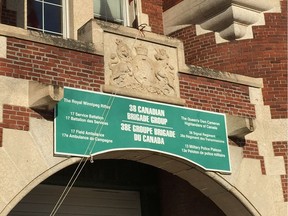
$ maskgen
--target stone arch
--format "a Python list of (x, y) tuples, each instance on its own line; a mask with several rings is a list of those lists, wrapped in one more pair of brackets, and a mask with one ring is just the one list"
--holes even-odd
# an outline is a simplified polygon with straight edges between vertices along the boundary
[(4, 208), (2, 212), (0, 212), (0, 213), (4, 215), (8, 215), (8, 214), (22, 199), (31, 191), (44, 180), (50, 176), (63, 169), (71, 165), (80, 161), (80, 159), (78, 158), (68, 158), (64, 160), (47, 169), (39, 175), (37, 176), (30, 182), (23, 187), (16, 196), (14, 196), (12, 200), (10, 200), (9, 204), (5, 207)]
[(141, 163), (147, 164), (166, 171), (186, 181), (191, 185), (196, 188), (209, 198), (227, 215), (260, 215), (260, 214), (249, 200), (235, 187), (228, 182), (220, 173), (214, 172), (208, 172), (189, 162), (171, 155), (148, 151), (147, 150), (133, 151), (117, 151), (111, 152), (101, 155), (96, 156), (95, 158), (104, 159), (126, 159), (135, 161)]
[[(93, 160), (110, 159), (122, 159), (129, 160), (150, 165), (156, 168), (164, 170), (188, 182), (192, 186), (196, 188), (210, 199), (227, 215), (260, 215), (250, 202), (234, 187), (227, 181), (225, 179), (221, 174), (212, 172), (206, 172), (193, 164), (173, 156), (145, 150), (131, 150), (127, 151), (121, 150), (123, 151), (113, 151), (94, 156)], [(10, 202), (2, 212), (4, 215), (9, 213), (17, 204), (21, 200), (34, 188), (48, 177), (69, 166), (80, 161), (80, 158), (73, 157), (71, 158), (67, 158), (56, 164), (45, 171), (41, 174), (35, 177), (33, 181), (29, 182)]]

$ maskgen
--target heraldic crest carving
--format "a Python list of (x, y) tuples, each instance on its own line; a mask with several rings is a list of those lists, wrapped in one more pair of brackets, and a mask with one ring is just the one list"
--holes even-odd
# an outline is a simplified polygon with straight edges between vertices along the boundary
[(109, 84), (116, 87), (121, 88), (129, 89), (142, 92), (143, 93), (150, 93), (159, 95), (172, 96), (176, 96), (177, 93), (175, 87), (177, 83), (176, 75), (177, 73), (176, 68), (171, 65), (169, 61), (169, 56), (165, 49), (159, 48), (154, 48), (155, 52), (153, 57), (149, 57), (148, 52), (148, 48), (142, 44), (135, 46), (134, 50), (127, 45), (122, 40), (116, 39), (116, 52), (111, 53), (108, 65), (111, 75), (109, 80)]

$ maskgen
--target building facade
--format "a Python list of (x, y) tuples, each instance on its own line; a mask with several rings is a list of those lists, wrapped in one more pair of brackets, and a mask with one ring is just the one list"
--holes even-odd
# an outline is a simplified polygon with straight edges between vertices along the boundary
[[(287, 0), (221, 0), (217, 1), (199, 0), (33, 0), (1, 0), (0, 5), (0, 205), (0, 215), (104, 215), (160, 215), (164, 216), (205, 215), (242, 215), (285, 216), (288, 210), (287, 162)], [(64, 102), (66, 88), (121, 97), (175, 107), (225, 115), (231, 171), (207, 170), (200, 165), (173, 154), (146, 149), (117, 149), (84, 157), (56, 155), (54, 147), (57, 130), (54, 123), (59, 113), (55, 112), (55, 107)], [(127, 138), (124, 132), (113, 141), (117, 145)], [(139, 134), (148, 134), (149, 127), (143, 127)], [(169, 136), (168, 130), (159, 137)], [(153, 145), (159, 141), (151, 138)], [(117, 120), (118, 114), (110, 116)], [(119, 115), (125, 111), (119, 109)], [(175, 142), (176, 149), (180, 143)], [(194, 139), (200, 136), (195, 133)], [(64, 194), (66, 187), (69, 193)]]

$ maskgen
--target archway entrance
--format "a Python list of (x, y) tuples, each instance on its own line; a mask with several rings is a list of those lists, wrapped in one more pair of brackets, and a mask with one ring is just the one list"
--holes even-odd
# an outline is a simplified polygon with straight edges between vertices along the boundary
[[(87, 163), (84, 168), (71, 191), (59, 209), (57, 215), (63, 215), (67, 213), (70, 215), (80, 215), (79, 211), (84, 215), (103, 215), (104, 211), (110, 211), (110, 215), (116, 216), (121, 214), (127, 216), (131, 215), (152, 216), (172, 216), (195, 215), (199, 216), (204, 215), (220, 216), (225, 215), (213, 202), (197, 189), (192, 186), (187, 182), (178, 177), (158, 168), (129, 160), (106, 159), (102, 160), (95, 160), (94, 163)], [(35, 188), (11, 211), (9, 215), (16, 215), (20, 212), (24, 215), (49, 215), (55, 204), (46, 198), (50, 196), (55, 198), (59, 197), (74, 171), (77, 165), (71, 165), (48, 178)], [(31, 207), (34, 205), (39, 207)]]

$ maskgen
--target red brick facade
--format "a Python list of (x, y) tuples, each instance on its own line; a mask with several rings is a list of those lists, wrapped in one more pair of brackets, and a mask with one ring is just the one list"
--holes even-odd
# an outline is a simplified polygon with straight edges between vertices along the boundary
[(180, 82), (180, 89), (181, 97), (186, 100), (186, 103), (188, 107), (211, 111), (230, 114), (238, 116), (251, 117), (251, 118), (255, 117), (255, 113), (254, 106), (250, 103), (249, 96), (248, 87), (237, 84), (233, 84), (228, 82), (214, 80), (202, 77), (196, 77), (189, 75), (182, 74), (179, 76)]
[[(45, 84), (50, 84), (62, 86), (66, 86), (97, 91), (100, 91), (100, 85), (104, 83), (103, 57), (91, 54), (56, 47), (13, 38), (7, 38), (7, 59), (0, 58), (0, 75), (28, 80), (35, 81)], [(0, 146), (2, 146), (2, 136), (3, 128), (22, 130), (29, 131), (29, 117), (41, 117), (30, 108), (4, 105), (3, 110), (3, 121), (0, 125)], [(47, 113), (42, 113), (41, 116), (47, 115)]]
[(246, 140), (243, 149), (243, 156), (244, 158), (248, 158), (260, 160), (261, 166), (261, 170), (263, 175), (267, 174), (266, 173), (264, 157), (259, 154), (258, 144), (257, 141)]
[(0, 122), (0, 148), (2, 145), (3, 128), (10, 129), (29, 131), (29, 119), (30, 117), (37, 118), (43, 118), (43, 115), (47, 117), (47, 113), (41, 115), (37, 113), (29, 108), (17, 106), (8, 105), (4, 105), (3, 108), (3, 120), (1, 124)]
[(103, 57), (95, 55), (47, 45), (38, 43), (11, 38), (8, 38), (7, 43), (7, 59), (1, 59), (0, 66), (0, 75), (11, 77), (37, 81), (41, 83), (63, 86), (67, 86), (97, 91), (100, 89), (100, 85), (104, 83), (104, 68)]
[[(282, 13), (269, 13), (265, 14), (266, 25), (253, 27), (254, 39), (234, 41), (220, 44), (216, 43), (214, 33), (197, 36), (195, 26), (191, 26), (176, 32), (170, 35), (183, 41), (184, 45), (186, 63), (223, 71), (259, 78), (263, 78), (264, 86), (262, 90), (264, 99), (264, 105), (268, 105), (271, 109), (271, 114), (273, 119), (287, 118), (287, 10), (287, 0), (281, 1)], [(71, 48), (67, 48), (11, 37), (7, 37), (7, 58), (0, 58), (0, 76), (5, 76), (48, 84), (98, 91), (104, 83), (104, 57), (93, 53)], [(182, 73), (179, 73), (179, 81), (180, 97), (186, 101), (185, 106), (193, 108), (255, 119), (256, 115), (254, 105), (250, 103), (249, 86), (245, 85)], [(162, 209), (164, 215), (189, 215), (193, 210), (193, 206), (188, 206), (189, 203), (203, 204), (202, 196), (194, 196), (195, 188), (191, 190), (190, 185), (180, 182), (175, 178), (171, 178), (164, 173), (158, 178), (161, 182), (162, 203), (168, 207)], [(40, 113), (27, 107), (15, 106), (3, 104), (3, 119), (0, 123), (0, 147), (2, 146), (3, 136), (3, 129), (29, 130), (29, 118), (53, 118), (52, 112)], [(163, 34), (163, 25), (162, 12), (181, 2), (183, 0), (142, 0), (143, 13), (148, 14), (152, 33)], [(281, 176), (284, 201), (288, 202), (288, 191), (287, 180), (288, 166), (287, 141), (278, 141), (273, 143), (274, 155), (284, 157), (286, 174)], [(259, 160), (262, 174), (266, 175), (264, 156), (259, 154), (258, 142), (253, 140), (243, 140), (243, 157), (252, 159)], [(12, 21), (17, 19), (10, 10), (2, 14), (2, 21), (7, 24), (14, 25)], [(221, 211), (215, 207), (216, 211), (208, 215), (222, 215)], [(187, 198), (192, 202), (186, 202)], [(80, 43), (78, 40), (73, 43)], [(11, 22), (7, 17), (11, 18)]]
[(285, 202), (288, 202), (288, 176), (287, 178), (288, 170), (288, 145), (287, 141), (283, 141), (285, 142), (274, 142), (273, 144), (274, 152), (275, 156), (282, 156), (285, 162), (285, 165), (286, 175), (281, 175), (281, 179), (283, 191), (283, 194)]
[[(173, 33), (171, 36), (182, 40), (184, 44), (185, 60), (187, 64), (195, 65), (222, 71), (225, 71), (258, 78), (263, 78), (264, 87), (262, 90), (263, 94), (264, 104), (269, 106), (271, 110), (271, 115), (273, 119), (287, 118), (287, 14), (287, 0), (281, 1), (281, 13), (265, 13), (265, 26), (253, 26), (253, 39), (249, 39), (217, 44), (215, 38), (214, 32), (197, 36), (195, 26), (191, 26)], [(182, 97), (186, 99), (189, 106), (237, 115), (241, 115), (253, 117), (253, 106), (249, 105), (248, 88), (237, 86), (238, 92), (242, 91), (243, 95), (232, 93), (232, 84), (226, 84), (225, 88), (221, 89), (217, 85), (222, 86), (220, 82), (202, 78), (196, 78), (192, 76), (180, 75), (180, 87)], [(286, 175), (281, 176), (284, 199), (286, 203), (288, 191), (287, 186), (288, 161), (287, 156), (287, 141), (283, 142), (274, 142), (274, 150), (275, 156), (283, 156), (286, 170)], [(259, 154), (257, 141), (246, 140), (243, 144), (243, 157), (260, 160), (262, 175), (266, 174), (264, 157)], [(166, 10), (180, 2), (176, 0), (165, 0), (163, 9)], [(221, 92), (220, 96), (217, 92), (210, 91), (213, 87)]]
[(165, 11), (181, 2), (182, 1), (184, 0), (163, 0), (163, 10)]
[[(149, 17), (149, 25), (151, 26), (152, 32), (159, 34), (163, 34), (163, 24), (162, 11), (163, 13), (162, 6), (162, 0), (142, 0), (142, 12), (148, 15)], [(141, 24), (140, 22), (139, 25)]]
[(269, 13), (265, 14), (265, 25), (261, 26), (253, 27), (254, 38), (247, 40), (233, 41), (226, 43), (216, 44), (214, 32), (197, 36), (195, 26), (191, 26), (173, 33), (171, 36), (183, 40), (185, 49), (185, 53), (186, 63), (218, 70), (259, 78), (263, 78), (264, 82), (264, 87), (263, 91), (265, 104), (271, 107), (272, 118), (287, 118), (287, 32), (287, 0), (281, 1), (282, 7), (282, 13)]

